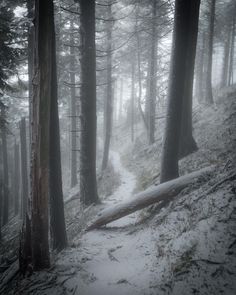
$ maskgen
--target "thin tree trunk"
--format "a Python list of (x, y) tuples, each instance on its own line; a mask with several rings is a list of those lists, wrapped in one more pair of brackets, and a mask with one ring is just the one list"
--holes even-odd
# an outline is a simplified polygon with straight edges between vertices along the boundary
[(150, 77), (150, 81), (149, 88), (150, 86), (149, 95), (150, 93), (149, 102), (149, 144), (153, 144), (155, 140), (155, 116), (157, 88), (156, 70), (157, 66), (157, 25), (156, 21), (157, 13), (157, 4), (156, 0), (152, 0), (152, 35), (151, 56), (151, 60)]
[(65, 221), (64, 212), (64, 206), (62, 186), (61, 157), (60, 144), (60, 129), (59, 125), (58, 104), (58, 95), (56, 59), (55, 29), (54, 22), (54, 13), (52, 9), (50, 16), (52, 34), (51, 32), (51, 60), (48, 61), (51, 62), (51, 95), (50, 118), (50, 125), (49, 138), (50, 142), (49, 153), (49, 177), (50, 199), (50, 229), (52, 241), (52, 248), (58, 250), (64, 249), (67, 245), (67, 241)]
[(134, 121), (135, 105), (135, 65), (134, 60), (132, 60), (131, 69), (131, 140), (133, 143), (134, 139)]
[(26, 131), (26, 125), (25, 118), (22, 118), (20, 122), (20, 133), (21, 153), (21, 166), (22, 186), (22, 191), (21, 214), (21, 218), (25, 218), (25, 215), (27, 211), (27, 203), (29, 194), (28, 193), (28, 174), (27, 155), (27, 150)]
[[(7, 224), (9, 217), (9, 186), (8, 159), (8, 154), (7, 139), (6, 128), (5, 123), (4, 125), (1, 129), (2, 147), (3, 167), (3, 212), (2, 223), (3, 225)], [(2, 106), (1, 111), (1, 117), (4, 118), (5, 118), (5, 108), (6, 107)]]
[(77, 142), (76, 138), (77, 138), (76, 109), (76, 103), (75, 82), (75, 53), (73, 29), (74, 29), (73, 21), (71, 19), (70, 24), (71, 33), (70, 36), (70, 77), (71, 89), (70, 87), (71, 93), (71, 113), (70, 111), (71, 117), (71, 166), (71, 187), (73, 187), (78, 183), (77, 174)]
[(196, 73), (195, 90), (195, 94), (198, 100), (199, 105), (200, 104), (203, 103), (204, 91), (204, 67), (206, 40), (206, 34), (207, 33), (203, 32), (201, 37), (199, 41), (198, 42), (199, 46), (198, 51), (198, 56), (197, 61), (195, 66), (196, 68)]
[(206, 80), (206, 85), (205, 102), (208, 104), (213, 104), (212, 82), (212, 69), (213, 49), (214, 34), (215, 16), (215, 6), (216, 0), (211, 0), (210, 9), (210, 19), (209, 28), (208, 47), (208, 56), (207, 61)]
[(141, 102), (142, 98), (142, 86), (141, 69), (141, 65), (140, 48), (140, 38), (138, 29), (137, 16), (136, 14), (136, 26), (135, 26), (137, 42), (137, 52), (138, 70), (138, 83), (139, 87), (138, 98), (138, 107), (143, 123), (147, 131), (148, 129), (148, 125), (146, 119), (145, 114), (142, 108)]
[[(103, 172), (106, 168), (108, 163), (109, 153), (110, 143), (112, 130), (112, 126), (113, 104), (113, 99), (112, 78), (112, 24), (109, 22), (107, 22), (107, 29), (106, 27), (107, 33), (107, 85), (106, 94), (105, 109), (105, 113), (104, 118), (106, 118), (105, 123), (105, 135), (104, 146), (103, 155), (102, 166), (102, 170)], [(110, 6), (109, 4), (108, 9), (107, 19), (111, 19), (112, 17), (112, 11), (111, 4)]]
[(19, 156), (19, 144), (15, 143), (17, 142), (15, 140), (14, 151), (14, 213), (16, 216), (19, 212), (19, 207), (20, 195), (19, 191), (20, 185), (19, 181), (20, 177), (20, 168), (19, 161), (20, 163)]
[(234, 9), (235, 15), (234, 13), (232, 21), (231, 40), (230, 51), (229, 66), (229, 70), (228, 85), (229, 87), (232, 83), (233, 85), (233, 78), (234, 64), (234, 60), (235, 40), (235, 32), (236, 12), (236, 5), (235, 3)]
[(2, 216), (3, 200), (3, 185), (1, 177), (0, 180), (0, 242), (2, 238), (1, 226), (2, 228)]
[(120, 92), (119, 107), (119, 122), (122, 118), (122, 114), (123, 102), (123, 78), (121, 78), (120, 81)]
[(181, 137), (181, 123), (183, 111), (184, 98), (185, 88), (186, 90), (187, 68), (186, 51), (189, 45), (189, 38), (190, 34), (193, 34), (193, 30), (198, 23), (198, 14), (194, 12), (194, 18), (191, 18), (192, 6), (194, 4), (196, 10), (199, 10), (200, 1), (192, 0), (175, 0), (175, 7), (174, 28), (172, 48), (171, 66), (169, 78), (168, 97), (168, 105), (166, 123), (166, 127), (162, 152), (161, 173), (160, 181), (163, 182), (179, 177), (178, 165), (179, 149)]
[(230, 42), (231, 32), (229, 31), (226, 37), (226, 40), (224, 44), (224, 50), (223, 65), (222, 72), (221, 83), (221, 87), (226, 87), (227, 85), (229, 74), (229, 66), (230, 48)]
[(81, 54), (81, 126), (80, 149), (80, 194), (82, 203), (86, 205), (98, 202), (96, 174), (96, 132), (97, 128), (96, 117), (96, 61), (95, 38), (95, 0), (88, 1), (86, 0), (80, 0), (80, 16)]

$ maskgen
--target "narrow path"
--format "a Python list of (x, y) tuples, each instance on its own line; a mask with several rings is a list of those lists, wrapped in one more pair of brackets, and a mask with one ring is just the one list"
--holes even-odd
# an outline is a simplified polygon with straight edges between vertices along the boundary
[[(153, 261), (151, 255), (154, 245), (151, 240), (151, 229), (135, 231), (131, 231), (124, 227), (136, 222), (136, 213), (118, 220), (113, 222), (104, 229), (96, 230), (84, 234), (81, 240), (81, 244), (79, 248), (69, 250), (65, 256), (72, 264), (82, 265), (82, 268), (72, 277), (66, 283), (67, 288), (76, 289), (76, 294), (85, 295), (136, 295), (152, 294), (149, 288), (149, 282), (153, 275), (152, 265)], [(131, 173), (122, 165), (119, 154), (116, 152), (112, 151), (110, 157), (116, 171), (120, 174), (121, 180), (121, 184), (115, 192), (105, 202), (105, 207), (121, 202), (123, 200), (130, 198), (135, 187), (135, 176)]]

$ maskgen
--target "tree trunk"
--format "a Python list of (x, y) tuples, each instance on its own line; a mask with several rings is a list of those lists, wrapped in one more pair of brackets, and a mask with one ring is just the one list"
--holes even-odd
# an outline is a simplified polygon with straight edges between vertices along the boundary
[(207, 33), (203, 32), (199, 41), (198, 42), (199, 46), (198, 51), (198, 56), (197, 61), (195, 65), (196, 69), (196, 73), (195, 90), (195, 94), (197, 98), (199, 104), (203, 103), (204, 93), (204, 88), (205, 90), (204, 83), (204, 63), (205, 59), (206, 41), (206, 34)]
[(32, 137), (31, 133), (32, 129), (32, 106), (33, 88), (32, 81), (33, 77), (33, 73), (34, 55), (34, 37), (35, 39), (34, 32), (34, 26), (33, 28), (32, 23), (34, 16), (34, 1), (32, 0), (27, 0), (27, 7), (28, 17), (31, 22), (29, 22), (28, 29), (28, 37), (27, 35), (28, 41), (28, 48), (27, 46), (28, 54), (28, 79), (29, 95), (28, 93), (29, 99), (29, 131), (30, 137), (29, 135), (30, 141)]
[(189, 36), (194, 33), (192, 28), (195, 28), (194, 23), (197, 27), (198, 19), (198, 14), (194, 12), (194, 18), (191, 19), (193, 3), (196, 10), (199, 10), (200, 1), (192, 0), (175, 0), (175, 9), (174, 28), (172, 48), (171, 66), (169, 79), (168, 96), (168, 105), (166, 123), (166, 127), (162, 152), (161, 173), (161, 183), (170, 180), (179, 176), (178, 165), (179, 149), (181, 137), (181, 124), (183, 109), (185, 88), (187, 77), (187, 64), (186, 53), (188, 49), (189, 41)]
[(138, 25), (137, 20), (138, 16), (136, 14), (136, 24), (135, 28), (137, 41), (137, 50), (138, 74), (138, 84), (139, 88), (138, 97), (138, 107), (144, 126), (148, 131), (148, 125), (146, 119), (145, 114), (142, 108), (141, 102), (142, 98), (142, 86), (141, 69), (141, 64), (140, 47), (140, 38), (138, 29)]
[[(103, 155), (102, 166), (102, 170), (103, 172), (106, 168), (108, 163), (109, 153), (110, 143), (112, 130), (112, 126), (113, 104), (113, 99), (112, 78), (112, 24), (109, 22), (107, 22), (107, 29), (106, 27), (107, 33), (107, 66), (107, 87), (106, 92), (105, 111), (104, 118), (106, 118), (105, 123), (105, 130), (104, 134), (105, 134), (104, 146)], [(107, 19), (112, 19), (112, 8), (110, 4), (107, 9), (108, 9)]]
[(214, 34), (215, 16), (215, 6), (216, 0), (211, 0), (210, 9), (210, 20), (209, 27), (208, 46), (208, 53), (207, 51), (208, 56), (207, 60), (206, 77), (206, 85), (205, 102), (208, 104), (213, 104), (212, 84), (212, 69), (213, 49)]
[(65, 221), (64, 212), (64, 206), (62, 186), (61, 159), (60, 142), (60, 130), (59, 126), (58, 103), (57, 69), (56, 56), (55, 31), (54, 20), (54, 13), (52, 9), (50, 16), (51, 31), (51, 58), (49, 61), (51, 64), (51, 95), (50, 118), (50, 125), (49, 138), (50, 142), (49, 153), (49, 175), (50, 197), (50, 229), (52, 241), (52, 248), (58, 250), (64, 249), (67, 245), (67, 241)]
[(19, 212), (19, 206), (20, 196), (19, 192), (20, 186), (19, 180), (20, 178), (20, 168), (19, 161), (20, 163), (19, 154), (19, 144), (15, 143), (17, 142), (15, 140), (14, 151), (14, 213), (16, 216)]
[(70, 77), (71, 89), (70, 87), (71, 93), (71, 145), (71, 188), (75, 186), (78, 182), (77, 177), (77, 138), (76, 109), (76, 103), (75, 82), (75, 48), (73, 31), (74, 29), (73, 21), (71, 19), (70, 24), (71, 33), (70, 36)]
[(50, 115), (52, 88), (53, 79), (52, 78), (52, 62), (53, 57), (52, 53), (54, 48), (52, 40), (54, 31), (53, 28), (53, 0), (45, 1), (36, 0), (35, 5), (35, 55), (33, 93), (33, 121), (32, 132), (33, 136), (32, 141), (32, 221), (32, 254), (33, 266), (36, 271), (50, 266), (50, 262), (48, 236), (48, 213), (49, 191), (49, 153)]
[(230, 36), (231, 38), (230, 30), (227, 34), (225, 43), (224, 44), (223, 64), (222, 72), (221, 83), (221, 87), (226, 87), (227, 85), (229, 74), (229, 66), (230, 48)]
[(95, 37), (95, 0), (88, 1), (86, 0), (80, 0), (80, 16), (81, 54), (81, 121), (80, 154), (80, 193), (82, 204), (88, 205), (98, 202), (96, 174), (96, 132), (97, 128), (96, 115), (96, 60)]
[(2, 226), (2, 216), (3, 200), (3, 185), (1, 177), (0, 179), (0, 242), (2, 238), (1, 228)]
[(134, 139), (134, 121), (135, 105), (135, 65), (134, 60), (132, 60), (131, 69), (131, 109), (130, 107), (131, 111), (131, 140), (133, 143)]
[[(3, 218), (2, 223), (3, 225), (7, 224), (9, 217), (9, 182), (8, 163), (8, 155), (7, 150), (8, 152), (7, 142), (6, 125), (4, 124), (1, 129), (2, 147), (3, 168), (3, 211), (2, 216), (3, 214), (2, 220)], [(1, 108), (1, 117), (5, 119), (5, 108), (3, 105)]]
[(118, 115), (119, 121), (123, 118), (122, 117), (123, 101), (123, 78), (121, 78), (120, 81), (120, 90), (119, 105), (119, 117)]
[(156, 20), (157, 14), (157, 4), (156, 0), (152, 0), (152, 34), (151, 55), (150, 76), (150, 81), (149, 88), (150, 86), (149, 95), (150, 95), (149, 100), (149, 144), (153, 144), (155, 140), (155, 116), (157, 88), (156, 70), (157, 66), (157, 24)]
[(27, 211), (27, 203), (29, 194), (28, 193), (28, 174), (27, 155), (27, 150), (26, 131), (26, 125), (25, 118), (22, 118), (20, 124), (20, 133), (21, 153), (21, 166), (22, 186), (22, 191), (21, 214), (21, 218), (25, 218), (25, 215)]
[(188, 45), (186, 49), (186, 72), (185, 87), (183, 101), (182, 117), (181, 126), (181, 134), (179, 150), (179, 159), (184, 157), (197, 150), (197, 145), (193, 137), (192, 130), (192, 104), (193, 88), (194, 70), (196, 51), (198, 31), (199, 9), (200, 1), (193, 1), (191, 6), (190, 17), (192, 21), (189, 25), (190, 27), (191, 35), (189, 32), (188, 41)]
[(125, 216), (158, 202), (163, 202), (166, 204), (167, 201), (171, 201), (174, 197), (178, 195), (180, 191), (189, 185), (196, 182), (197, 179), (201, 177), (205, 177), (213, 171), (214, 167), (208, 167), (192, 173), (182, 176), (177, 179), (172, 180), (156, 186), (151, 187), (143, 192), (139, 193), (130, 200), (116, 205), (112, 207), (106, 209), (99, 213), (97, 218), (87, 227), (87, 231), (100, 227)]
[(233, 80), (234, 63), (234, 59), (235, 41), (235, 33), (236, 13), (236, 3), (234, 6), (234, 14), (232, 18), (231, 41), (230, 50), (229, 67), (229, 73), (228, 82), (228, 86), (232, 85), (234, 81)]

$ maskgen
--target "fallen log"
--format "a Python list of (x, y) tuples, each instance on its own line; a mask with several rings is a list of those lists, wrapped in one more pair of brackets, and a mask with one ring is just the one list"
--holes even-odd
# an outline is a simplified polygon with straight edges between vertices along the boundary
[(98, 214), (96, 218), (85, 230), (88, 231), (98, 228), (111, 222), (142, 209), (148, 206), (161, 201), (165, 201), (164, 203), (173, 199), (183, 189), (194, 182), (201, 177), (205, 177), (213, 172), (215, 166), (209, 166), (211, 167), (204, 168), (198, 171), (182, 176), (178, 178), (161, 184), (157, 186), (153, 186), (146, 190), (136, 195), (131, 199), (127, 201), (105, 209)]

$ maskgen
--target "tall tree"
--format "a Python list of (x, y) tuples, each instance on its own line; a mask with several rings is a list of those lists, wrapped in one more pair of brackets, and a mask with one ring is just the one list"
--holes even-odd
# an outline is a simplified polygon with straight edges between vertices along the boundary
[(65, 224), (63, 195), (62, 186), (61, 156), (60, 143), (60, 129), (59, 125), (58, 104), (57, 70), (56, 57), (55, 27), (54, 24), (54, 12), (53, 7), (50, 6), (50, 24), (51, 37), (50, 44), (51, 48), (50, 59), (47, 61), (51, 63), (51, 69), (50, 78), (51, 84), (50, 93), (51, 97), (50, 102), (51, 103), (50, 108), (49, 133), (49, 180), (50, 202), (50, 227), (52, 242), (52, 248), (54, 249), (61, 250), (66, 247), (67, 243), (66, 228)]
[[(7, 130), (6, 123), (2, 126), (1, 130), (2, 148), (3, 168), (3, 211), (2, 224), (4, 225), (8, 222), (9, 216), (9, 182), (8, 163), (8, 157), (7, 138)], [(1, 106), (1, 118), (4, 118), (4, 121), (6, 116), (5, 113), (5, 107), (2, 103)]]
[(111, 1), (110, 1), (107, 9), (108, 11), (107, 15), (107, 19), (111, 21), (106, 21), (107, 46), (107, 83), (106, 96), (104, 112), (104, 119), (105, 125), (104, 123), (105, 132), (104, 147), (102, 165), (102, 170), (105, 170), (107, 166), (108, 162), (109, 154), (110, 143), (112, 130), (112, 125), (113, 105), (113, 101), (112, 68), (112, 8)]
[(80, 16), (81, 56), (81, 111), (81, 126), (80, 149), (80, 194), (83, 204), (87, 205), (98, 202), (96, 171), (96, 131), (97, 127), (96, 116), (96, 61), (95, 38), (95, 0), (80, 0)]
[(35, 5), (35, 37), (34, 68), (33, 99), (32, 149), (32, 189), (31, 193), (32, 197), (32, 260), (34, 269), (38, 270), (46, 268), (50, 266), (49, 246), (48, 237), (48, 213), (49, 191), (49, 149), (50, 119), (51, 97), (52, 91), (51, 87), (52, 83), (52, 65), (51, 61), (53, 58), (52, 54), (53, 46), (52, 42), (53, 34), (53, 0), (45, 1), (36, 0)]
[(212, 69), (213, 49), (214, 34), (215, 18), (215, 8), (216, 0), (210, 0), (210, 12), (209, 29), (208, 44), (207, 57), (206, 76), (206, 83), (205, 102), (208, 104), (212, 104), (213, 102), (212, 83)]
[(14, 212), (16, 216), (19, 212), (19, 210), (20, 192), (19, 194), (20, 184), (19, 180), (20, 178), (20, 167), (19, 150), (19, 145), (15, 140), (14, 151)]
[(78, 183), (77, 176), (77, 134), (76, 125), (77, 127), (76, 120), (76, 103), (75, 82), (75, 54), (74, 33), (74, 27), (73, 20), (71, 20), (70, 23), (71, 34), (70, 35), (70, 77), (71, 89), (70, 87), (71, 95), (71, 103), (70, 108), (71, 112), (71, 187), (73, 187)]
[(152, 0), (152, 34), (151, 32), (152, 39), (151, 44), (150, 71), (149, 93), (149, 130), (148, 128), (149, 134), (149, 144), (153, 144), (155, 140), (155, 116), (156, 110), (155, 112), (156, 107), (157, 81), (156, 77), (157, 63), (157, 23), (156, 19), (157, 15), (157, 2), (156, 0)]
[[(179, 176), (178, 166), (179, 148), (181, 137), (181, 123), (183, 111), (184, 97), (188, 71), (187, 66), (190, 61), (187, 62), (186, 55), (190, 49), (189, 38), (190, 40), (190, 35), (194, 33), (198, 26), (198, 19), (200, 0), (176, 0), (175, 3), (174, 28), (172, 47), (171, 66), (169, 78), (168, 97), (168, 103), (166, 123), (166, 127), (162, 152), (161, 173), (160, 181), (164, 182)], [(196, 47), (196, 43), (191, 45), (192, 50)], [(195, 58), (193, 54), (191, 58)]]
[(21, 167), (22, 187), (22, 193), (21, 212), (21, 217), (23, 217), (24, 218), (27, 211), (28, 191), (28, 173), (27, 154), (27, 149), (26, 130), (26, 123), (25, 118), (22, 118), (20, 124), (20, 134), (21, 154)]

